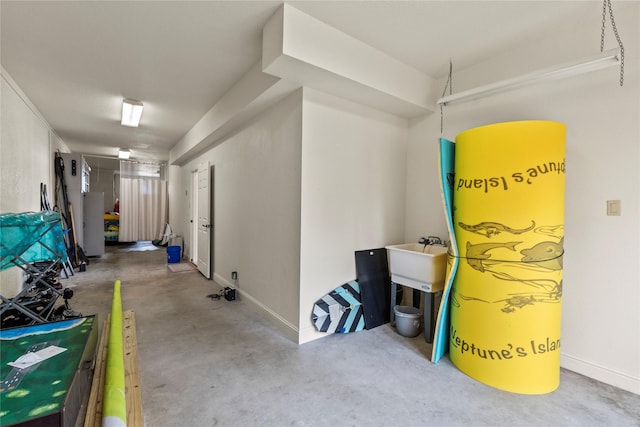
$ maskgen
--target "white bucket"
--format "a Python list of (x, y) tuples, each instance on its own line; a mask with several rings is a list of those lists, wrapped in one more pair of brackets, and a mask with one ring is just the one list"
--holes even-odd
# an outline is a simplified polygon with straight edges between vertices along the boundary
[(396, 305), (394, 308), (395, 319), (397, 332), (401, 335), (407, 337), (416, 337), (420, 332), (422, 314), (419, 308), (408, 306), (402, 306)]

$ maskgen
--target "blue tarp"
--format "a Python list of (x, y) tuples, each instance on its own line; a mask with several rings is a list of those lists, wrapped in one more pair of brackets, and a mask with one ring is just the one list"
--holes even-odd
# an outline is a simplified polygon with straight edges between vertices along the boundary
[(39, 212), (13, 213), (0, 214), (0, 270), (5, 270), (17, 264), (33, 263), (39, 261), (54, 260), (67, 261), (67, 255), (63, 235), (60, 212), (52, 211), (43, 211)]

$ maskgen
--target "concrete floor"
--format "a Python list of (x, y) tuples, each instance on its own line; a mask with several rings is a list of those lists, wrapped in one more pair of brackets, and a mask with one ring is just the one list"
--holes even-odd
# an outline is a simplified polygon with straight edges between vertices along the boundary
[(97, 313), (101, 324), (110, 309), (113, 281), (121, 278), (123, 309), (136, 311), (140, 375), (145, 426), (397, 426), (401, 425), (462, 426), (640, 426), (640, 396), (562, 369), (560, 387), (552, 393), (537, 396), (517, 395), (490, 388), (468, 377), (454, 367), (446, 357), (437, 364), (430, 363), (426, 356), (428, 349), (422, 338), (404, 338), (388, 325), (353, 334), (335, 335), (299, 346), (288, 339), (261, 314), (243, 301), (214, 301), (206, 296), (219, 291), (220, 287), (197, 272), (170, 272), (167, 267), (165, 249), (139, 245), (108, 246), (105, 256), (92, 260), (86, 271), (63, 281), (65, 285), (74, 289), (72, 308), (86, 315)]

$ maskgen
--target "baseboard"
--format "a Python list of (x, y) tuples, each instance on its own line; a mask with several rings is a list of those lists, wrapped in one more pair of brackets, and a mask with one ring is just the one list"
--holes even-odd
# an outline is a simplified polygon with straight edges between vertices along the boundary
[[(267, 317), (271, 323), (275, 326), (288, 338), (297, 344), (299, 341), (299, 331), (297, 327), (269, 308), (241, 288), (237, 288), (236, 291), (237, 298), (250, 304), (259, 311), (267, 315)], [(216, 273), (214, 273), (213, 278), (215, 282), (224, 287), (228, 287), (235, 288), (235, 285), (230, 282), (223, 277)]]
[(228, 281), (222, 276), (217, 273), (214, 272), (213, 277), (214, 282), (215, 282), (222, 286), (223, 287), (235, 287), (233, 284)]
[(561, 354), (560, 359), (561, 367), (602, 382), (625, 390), (636, 394), (640, 394), (640, 378), (633, 377), (629, 375), (589, 362), (580, 359), (566, 354)]

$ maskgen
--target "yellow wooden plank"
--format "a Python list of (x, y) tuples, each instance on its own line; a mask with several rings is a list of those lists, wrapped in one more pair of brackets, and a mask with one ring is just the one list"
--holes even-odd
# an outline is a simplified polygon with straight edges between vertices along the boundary
[(97, 351), (91, 388), (84, 423), (84, 427), (100, 427), (102, 419), (102, 400), (104, 385), (104, 374), (106, 367), (106, 357), (108, 349), (107, 345), (110, 325), (109, 320), (110, 315), (108, 314), (103, 326)]
[[(127, 411), (127, 427), (143, 427), (142, 403), (139, 376), (135, 314), (133, 310), (123, 311), (123, 345), (125, 376), (125, 392)], [(96, 358), (96, 362), (84, 427), (101, 427), (102, 421), (102, 400), (104, 388), (104, 381), (108, 348), (109, 322), (110, 314), (104, 323)]]

